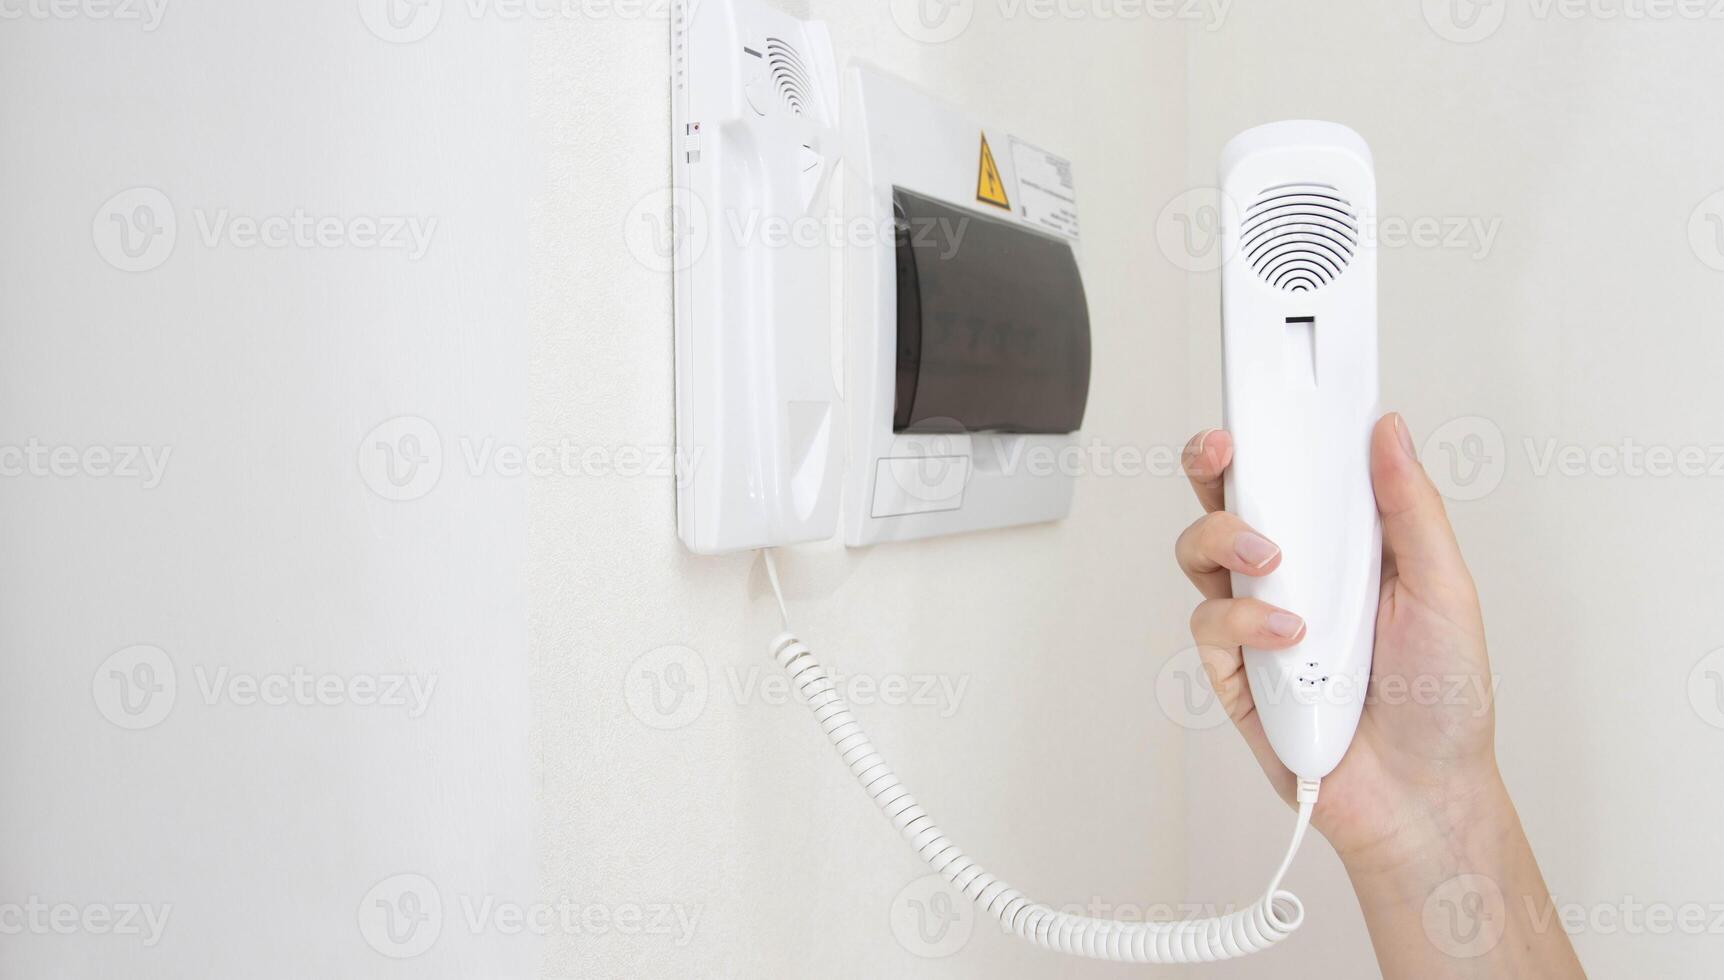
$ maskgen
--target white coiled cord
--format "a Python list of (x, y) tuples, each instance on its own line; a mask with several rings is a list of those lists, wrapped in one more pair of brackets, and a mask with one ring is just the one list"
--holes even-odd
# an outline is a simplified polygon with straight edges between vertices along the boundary
[(1298, 792), (1299, 819), (1288, 851), (1263, 897), (1247, 908), (1224, 916), (1175, 922), (1131, 922), (1072, 915), (1032, 901), (979, 866), (946, 837), (888, 767), (809, 648), (788, 630), (788, 616), (771, 551), (765, 552), (768, 574), (787, 629), (772, 641), (771, 651), (843, 760), (878, 807), (930, 867), (1021, 939), (1061, 953), (1111, 961), (1166, 964), (1209, 962), (1240, 957), (1265, 950), (1288, 937), (1303, 922), (1304, 910), (1299, 898), (1279, 888), (1309, 827), (1318, 791), (1318, 780), (1300, 780)]

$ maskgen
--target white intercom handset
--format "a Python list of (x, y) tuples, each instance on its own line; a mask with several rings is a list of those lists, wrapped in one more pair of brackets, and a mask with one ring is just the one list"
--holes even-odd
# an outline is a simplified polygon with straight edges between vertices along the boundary
[(835, 205), (832, 178), (839, 161), (837, 72), (826, 28), (745, 0), (678, 0), (673, 15), (674, 290), (680, 535), (691, 552), (713, 554), (831, 538), (836, 535), (844, 454), (830, 331), (833, 286), (827, 241)]
[(1369, 471), (1369, 443), (1378, 408), (1376, 252), (1361, 219), (1375, 213), (1375, 183), (1370, 149), (1354, 131), (1330, 122), (1288, 121), (1255, 128), (1232, 140), (1223, 154), (1222, 181), (1227, 246), (1233, 251), (1222, 272), (1225, 423), (1235, 442), (1235, 458), (1225, 477), (1228, 508), (1281, 545), (1285, 558), (1274, 574), (1259, 578), (1234, 575), (1234, 591), (1301, 614), (1308, 631), (1290, 651), (1245, 651), (1247, 677), (1269, 741), (1284, 764), (1301, 779), (1322, 779), (1340, 763), (1357, 728), (1369, 683), (1380, 581), (1381, 529)]

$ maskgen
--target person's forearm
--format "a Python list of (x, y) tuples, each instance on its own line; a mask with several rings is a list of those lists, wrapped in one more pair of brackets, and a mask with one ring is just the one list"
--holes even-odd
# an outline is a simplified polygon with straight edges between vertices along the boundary
[(1373, 853), (1351, 856), (1346, 862), (1385, 980), (1459, 980), (1463, 978), (1513, 978), (1521, 980), (1584, 978), (1584, 973), (1558, 918), (1552, 914), (1549, 894), (1518, 817), (1500, 779), (1491, 779), (1461, 800), (1428, 809)]

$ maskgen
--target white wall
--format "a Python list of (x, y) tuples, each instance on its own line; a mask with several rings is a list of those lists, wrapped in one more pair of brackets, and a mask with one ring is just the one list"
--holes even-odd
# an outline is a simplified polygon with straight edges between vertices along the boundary
[[(764, 646), (777, 629), (761, 570), (748, 558), (692, 559), (676, 541), (670, 480), (579, 478), (535, 482), (531, 506), (534, 690), (545, 884), (612, 907), (674, 902), (699, 919), (692, 938), (587, 933), (554, 939), (545, 970), (555, 975), (908, 976), (1142, 976), (1142, 971), (1068, 963), (1012, 946), (996, 927), (979, 927), (958, 957), (923, 961), (893, 939), (894, 896), (925, 872), (843, 771), (801, 707), (734, 692), (774, 673)], [(1049, 902), (1178, 903), (1184, 875), (1179, 729), (1144, 706), (1160, 658), (1184, 645), (1185, 597), (1168, 558), (1176, 531), (1193, 513), (1181, 479), (1096, 479), (1082, 487), (1074, 518), (1065, 524), (849, 553), (837, 545), (794, 550), (783, 566), (798, 627), (844, 672), (933, 675), (968, 686), (960, 711), (875, 705), (858, 711), (923, 802), (976, 857)], [(920, 45), (897, 28), (886, 3), (813, 3), (834, 28), (842, 56), (866, 57), (1074, 159), (1084, 218), (1097, 367), (1088, 432), (1115, 444), (1178, 446), (1188, 416), (1183, 277), (1144, 258), (1144, 210), (1183, 184), (1183, 31), (1168, 23), (1002, 21), (998, 7), (985, 3), (967, 34), (945, 45)], [(640, 199), (667, 186), (668, 50), (665, 24), (614, 19), (545, 24), (534, 51), (535, 126), (546, 158), (534, 242), (533, 439), (664, 448), (673, 440), (670, 278), (631, 259), (622, 234)], [(641, 684), (639, 657), (670, 644), (698, 652), (680, 663), (707, 685), (705, 709), (683, 728), (655, 731), (631, 713), (624, 684)], [(1237, 897), (1261, 888), (1263, 868), (1217, 885)]]
[[(526, 485), (462, 470), (453, 441), (461, 434), (524, 442), (526, 402), (523, 35), (453, 19), (416, 47), (386, 44), (367, 30), (353, 4), (172, 4), (159, 24), (91, 18), (98, 5), (8, 7), (71, 12), (72, 19), (10, 19), (0, 26), (0, 973), (9, 977), (529, 976), (539, 960), (533, 942), (467, 926), (462, 902), (533, 902), (525, 604)], [(371, 427), (401, 414), (430, 423), (420, 448), (428, 460), (448, 441), (443, 479), (421, 499), (395, 504), (367, 488), (380, 464)], [(423, 957), (396, 963), (367, 943), (394, 950), (375, 899), (439, 896), (442, 927), (396, 921), (403, 943), (435, 936)], [(119, 191), (148, 186), (160, 232), (135, 266), (122, 249), (113, 217), (131, 217), (144, 196), (112, 200)], [(411, 217), (436, 224), (427, 252), (369, 247), (366, 220)], [(159, 481), (108, 476), (110, 462), (84, 451), (139, 446), (168, 456)], [(296, 214), (333, 220), (280, 247), (250, 245), (244, 222)], [(75, 447), (83, 462), (59, 472), (20, 470), (15, 447)], [(160, 940), (113, 932), (137, 905), (167, 916)], [(420, 683), (424, 701), (389, 693), (395, 677)]]
[[(778, 703), (763, 642), (775, 629), (760, 570), (746, 559), (691, 559), (675, 541), (671, 480), (590, 475), (513, 478), (465, 459), (488, 446), (666, 450), (673, 436), (669, 281), (623, 246), (640, 201), (667, 185), (668, 28), (654, 6), (586, 4), (576, 16), (518, 19), (450, 2), (426, 38), (391, 44), (365, 29), (366, 6), (173, 4), (155, 30), (88, 17), (7, 22), (0, 41), (0, 449), (30, 444), (172, 450), (160, 486), (84, 473), (0, 478), (0, 739), (0, 904), (173, 905), (161, 943), (87, 934), (6, 936), (5, 975), (469, 976), (909, 976), (1172, 975), (1065, 962), (1018, 948), (985, 924), (946, 961), (895, 939), (921, 869), (839, 769), (797, 705)], [(1415, 4), (1234, 2), (1223, 22), (1031, 17), (1022, 5), (980, 4), (971, 28), (945, 45), (908, 38), (884, 4), (821, 0), (799, 7), (833, 22), (842, 55), (868, 58), (1075, 159), (1083, 208), (1097, 368), (1088, 433), (1108, 444), (1170, 449), (1218, 415), (1213, 277), (1189, 280), (1152, 245), (1155, 214), (1189, 187), (1208, 185), (1219, 145), (1238, 128), (1289, 115), (1350, 121), (1376, 144), (1386, 215), (1501, 221), (1490, 250), (1402, 247), (1384, 253), (1384, 391), (1420, 431), (1504, 436), (1501, 485), (1453, 510), (1483, 590), (1501, 684), (1501, 754), (1554, 891), (1585, 908), (1717, 903), (1719, 739), (1688, 690), (1697, 662), (1724, 641), (1715, 480), (1536, 475), (1524, 444), (1716, 444), (1719, 273), (1690, 249), (1690, 214), (1724, 183), (1724, 136), (1703, 125), (1720, 78), (1716, 24), (1535, 20), (1518, 7), (1495, 37), (1464, 47), (1437, 38)], [(1191, 597), (1168, 552), (1195, 510), (1181, 479), (1087, 479), (1065, 524), (851, 553), (834, 545), (796, 550), (784, 564), (798, 625), (841, 670), (875, 679), (930, 676), (962, 699), (859, 709), (904, 776), (971, 852), (1040, 898), (1129, 913), (1163, 902), (1228, 903), (1254, 895), (1281, 848), (1287, 819), (1228, 730), (1187, 733), (1146, 696), (1184, 637)], [(1309, 924), (1288, 949), (1204, 976), (1370, 975), (1369, 948), (1333, 859), (1318, 843), (1294, 872)], [(200, 223), (298, 210), (354, 223), (395, 214), (439, 222), (423, 258), (354, 245), (260, 248), (204, 239)], [(346, 681), (401, 673), (438, 686), (423, 718), (386, 708), (248, 705), (202, 692), (217, 674), (279, 675), (299, 668)], [(380, 957), (365, 891), (403, 871), (427, 876), (446, 906), (436, 946), (404, 964)], [(1718, 958), (1718, 937), (1629, 935), (1579, 937), (1595, 975), (1698, 977)], [(417, 500), (394, 504), (366, 488), (380, 473), (373, 426), (400, 414), (425, 419), (419, 449), (440, 448), (444, 479)], [(174, 251), (149, 271), (120, 272), (109, 198), (137, 185), (161, 190), (180, 223)], [(176, 671), (172, 710), (141, 732), (122, 729), (112, 654), (151, 643)], [(552, 901), (575, 913), (543, 946), (465, 920), (487, 898), (516, 908)], [(672, 717), (654, 713), (650, 670), (673, 666), (698, 694)]]
[[(1288, 115), (1333, 118), (1356, 126), (1374, 146), (1384, 216), (1501, 222), (1492, 248), (1387, 247), (1382, 254), (1382, 386), (1387, 406), (1405, 410), (1433, 468), (1447, 473), (1449, 444), (1500, 432), (1506, 446), (1469, 486), (1443, 476), (1452, 491), (1482, 499), (1452, 501), (1450, 510), (1481, 590), (1500, 693), (1498, 741), (1503, 767), (1555, 896), (1596, 916), (1575, 944), (1593, 976), (1711, 977), (1724, 953), (1724, 935), (1650, 935), (1610, 921), (1611, 910), (1643, 905), (1724, 907), (1724, 845), (1715, 829), (1724, 778), (1724, 730), (1708, 725), (1689, 699), (1689, 678), (1703, 657), (1724, 644), (1721, 478), (1617, 476), (1596, 468), (1572, 477), (1534, 471), (1546, 445), (1723, 447), (1717, 366), (1724, 355), (1724, 274), (1702, 263), (1688, 241), (1691, 214), (1724, 184), (1724, 139), (1711, 95), (1724, 83), (1724, 22), (1535, 18), (1536, 4), (1479, 4), (1486, 18), (1508, 11), (1496, 34), (1469, 45), (1441, 38), (1416, 3), (1238, 1), (1220, 30), (1190, 36), (1190, 172), (1193, 185), (1211, 185), (1218, 150), (1234, 131)], [(1281, 844), (1258, 834), (1286, 820), (1229, 730), (1193, 736), (1189, 761), (1193, 868), (1261, 868)], [(1294, 950), (1212, 972), (1211, 976), (1274, 977), (1317, 956), (1338, 976), (1375, 975), (1356, 907), (1331, 853), (1318, 844), (1296, 870), (1293, 883), (1311, 912)], [(1214, 276), (1193, 283), (1191, 351), (1196, 426), (1219, 418)]]

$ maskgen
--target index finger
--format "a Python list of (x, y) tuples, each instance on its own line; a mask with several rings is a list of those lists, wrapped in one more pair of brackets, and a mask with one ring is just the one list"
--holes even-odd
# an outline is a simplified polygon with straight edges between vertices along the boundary
[(1223, 475), (1231, 462), (1234, 447), (1231, 435), (1222, 429), (1210, 429), (1196, 435), (1187, 445), (1182, 455), (1182, 466), (1205, 512), (1221, 511), (1225, 508)]

